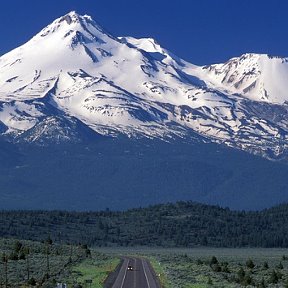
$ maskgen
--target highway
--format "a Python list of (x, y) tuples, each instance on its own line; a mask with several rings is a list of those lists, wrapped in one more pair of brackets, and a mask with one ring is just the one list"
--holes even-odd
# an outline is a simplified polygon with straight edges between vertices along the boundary
[[(123, 257), (123, 262), (112, 288), (160, 288), (157, 278), (153, 269), (150, 264), (146, 259), (133, 257)], [(128, 270), (128, 266), (132, 266), (133, 270)]]

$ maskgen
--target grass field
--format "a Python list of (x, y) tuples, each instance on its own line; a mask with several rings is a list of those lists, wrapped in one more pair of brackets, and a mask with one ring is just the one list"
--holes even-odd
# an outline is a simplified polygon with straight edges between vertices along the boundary
[[(93, 251), (92, 250), (91, 257), (78, 264), (74, 266), (70, 269), (70, 274), (68, 278), (65, 282), (68, 284), (68, 287), (73, 287), (74, 284), (78, 283), (84, 287), (99, 288), (103, 287), (103, 284), (105, 280), (110, 273), (115, 270), (116, 266), (120, 263), (120, 259), (116, 257), (107, 256), (104, 254)], [(92, 281), (91, 286), (87, 281), (88, 279), (88, 282)]]

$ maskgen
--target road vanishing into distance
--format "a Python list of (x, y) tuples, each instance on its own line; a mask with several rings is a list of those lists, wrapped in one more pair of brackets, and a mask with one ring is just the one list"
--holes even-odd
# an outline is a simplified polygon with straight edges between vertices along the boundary
[[(142, 258), (130, 257), (123, 258), (123, 262), (112, 288), (161, 288), (158, 282), (157, 277), (153, 269), (148, 260)], [(128, 267), (132, 267), (132, 270), (128, 270)]]

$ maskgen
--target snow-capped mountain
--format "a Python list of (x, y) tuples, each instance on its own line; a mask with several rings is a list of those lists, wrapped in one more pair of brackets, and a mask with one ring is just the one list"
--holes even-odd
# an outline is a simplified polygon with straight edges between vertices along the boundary
[(287, 86), (288, 64), (288, 58), (275, 57), (263, 54), (245, 54), (240, 57), (234, 58), (223, 64), (219, 64), (203, 67), (204, 75), (202, 76), (208, 76), (208, 80), (216, 87), (223, 90), (227, 93), (232, 94), (236, 93), (246, 97), (251, 100), (260, 101), (264, 101), (270, 103), (277, 103), (282, 104), (287, 101)]
[(200, 67), (188, 63), (162, 47), (153, 39), (137, 39), (130, 37), (116, 37), (107, 32), (89, 16), (80, 16), (74, 11), (53, 22), (25, 44), (0, 57), (0, 134), (16, 141), (38, 142), (43, 144), (47, 138), (68, 141), (81, 137), (82, 133), (66, 131), (86, 127), (88, 135), (93, 132), (109, 136), (126, 135), (130, 137), (158, 138), (168, 141), (174, 138), (192, 139), (199, 141), (213, 141), (269, 157), (273, 157), (286, 154), (288, 133), (287, 118), (288, 85), (285, 80), (288, 79), (288, 59), (271, 57), (266, 55), (246, 54), (238, 58), (233, 58), (226, 63)]

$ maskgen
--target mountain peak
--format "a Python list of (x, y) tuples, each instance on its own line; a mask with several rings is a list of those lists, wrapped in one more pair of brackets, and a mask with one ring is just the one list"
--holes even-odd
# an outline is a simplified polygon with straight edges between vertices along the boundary
[(60, 22), (65, 21), (66, 21), (68, 25), (69, 25), (74, 22), (75, 24), (75, 22), (79, 22), (80, 21), (80, 17), (82, 17), (77, 13), (75, 12), (77, 11), (72, 11), (60, 18)]
[(284, 57), (267, 54), (261, 53), (246, 53), (239, 56), (240, 57), (235, 57), (228, 60), (226, 63), (232, 62), (257, 61), (261, 60), (265, 61), (270, 60), (277, 60), (281, 62), (287, 62), (287, 58)]
[(265, 102), (282, 104), (287, 101), (287, 88), (286, 79), (288, 71), (288, 58), (278, 57), (265, 54), (247, 53), (233, 58), (224, 63), (210, 65), (202, 67), (208, 77), (208, 80), (215, 86), (231, 94), (238, 94), (255, 101), (263, 101)]
[(101, 26), (93, 20), (91, 16), (87, 15), (81, 15), (76, 12), (77, 11), (71, 11), (65, 15), (58, 18), (46, 27), (36, 35), (36, 38), (40, 36), (40, 37), (44, 37), (53, 34), (58, 31), (62, 31), (65, 34), (69, 33), (72, 31), (85, 31), (90, 34), (94, 34), (93, 30), (94, 31), (97, 31), (101, 33), (107, 34)]
[(73, 10), (71, 11), (65, 15), (64, 16), (70, 15), (68, 16), (72, 17), (81, 17), (80, 13), (79, 15), (75, 10)]
[(76, 11), (72, 11), (61, 17), (60, 18), (59, 22), (61, 22), (66, 21), (69, 26), (72, 23), (80, 23), (82, 21), (93, 22), (95, 23), (91, 16), (87, 15), (88, 14), (82, 15), (78, 14)]

